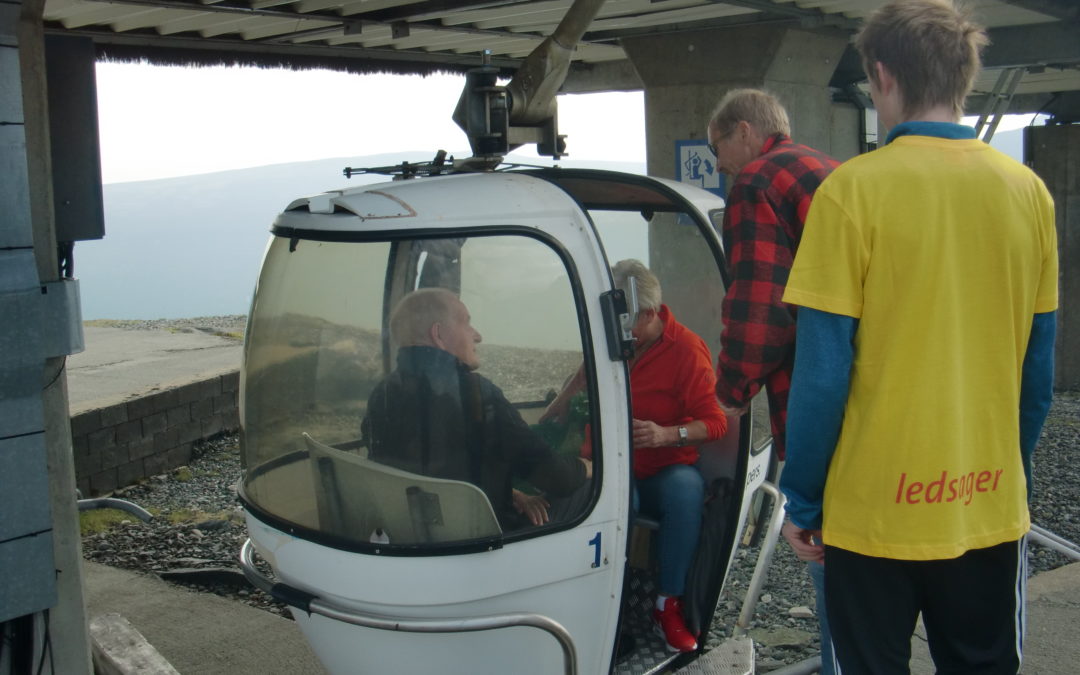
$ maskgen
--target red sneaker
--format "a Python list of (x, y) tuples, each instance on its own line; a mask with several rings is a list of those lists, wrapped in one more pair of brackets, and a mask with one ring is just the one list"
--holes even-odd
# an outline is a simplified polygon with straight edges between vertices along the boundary
[(669, 651), (676, 652), (688, 652), (696, 650), (698, 646), (696, 639), (686, 627), (683, 617), (681, 598), (668, 597), (666, 601), (664, 610), (654, 609), (653, 614), (654, 628), (656, 633), (665, 640)]

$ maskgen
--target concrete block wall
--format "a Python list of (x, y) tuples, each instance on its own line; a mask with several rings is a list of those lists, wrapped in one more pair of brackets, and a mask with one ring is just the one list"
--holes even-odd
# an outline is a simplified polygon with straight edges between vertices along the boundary
[(124, 402), (82, 412), (71, 417), (71, 426), (77, 486), (84, 498), (101, 495), (134, 483), (140, 479), (162, 473), (191, 462), (193, 443), (238, 428), (238, 404), (239, 372), (234, 371), (206, 379), (170, 388)]

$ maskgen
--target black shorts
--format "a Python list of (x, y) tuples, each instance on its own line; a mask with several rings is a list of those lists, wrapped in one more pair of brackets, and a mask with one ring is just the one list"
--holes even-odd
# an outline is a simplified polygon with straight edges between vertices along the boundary
[(1026, 579), (1026, 538), (982, 549), (972, 550), (955, 559), (914, 561), (870, 557), (827, 545), (825, 555), (826, 605), (835, 653), (843, 675), (888, 675), (909, 672), (911, 638), (921, 612), (931, 654), (939, 675), (982, 673), (998, 675), (1016, 675), (1021, 665)]

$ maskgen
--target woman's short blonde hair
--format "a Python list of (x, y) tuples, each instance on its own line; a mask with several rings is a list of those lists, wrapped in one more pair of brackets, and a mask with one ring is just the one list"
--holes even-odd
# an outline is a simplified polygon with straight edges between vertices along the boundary
[(897, 80), (902, 97), (905, 116), (910, 116), (928, 108), (940, 105), (951, 105), (957, 120), (963, 115), (963, 104), (981, 68), (981, 50), (990, 42), (983, 28), (972, 21), (969, 9), (957, 7), (951, 0), (893, 0), (872, 13), (855, 38), (855, 46), (861, 56), (865, 72), (876, 83), (875, 63), (881, 62)]
[(629, 278), (635, 278), (639, 309), (650, 310), (659, 310), (661, 306), (662, 296), (660, 284), (657, 278), (641, 261), (634, 259), (627, 259), (617, 262), (612, 270), (615, 286), (629, 296)]
[(746, 121), (759, 133), (765, 137), (780, 133), (789, 136), (791, 132), (789, 119), (784, 107), (774, 95), (759, 89), (742, 88), (728, 91), (719, 102), (710, 118), (709, 126), (715, 129), (721, 138), (732, 133), (740, 121)]

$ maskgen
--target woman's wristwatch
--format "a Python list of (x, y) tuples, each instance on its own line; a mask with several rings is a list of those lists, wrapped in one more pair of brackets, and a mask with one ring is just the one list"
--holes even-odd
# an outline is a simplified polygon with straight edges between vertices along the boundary
[(688, 430), (685, 425), (681, 425), (677, 427), (678, 440), (676, 444), (677, 447), (681, 447), (688, 444)]

